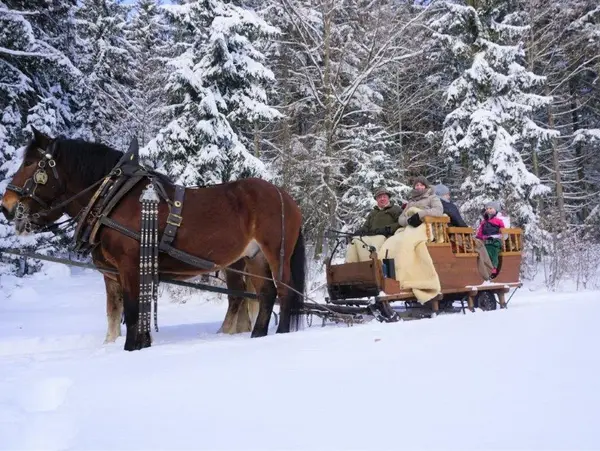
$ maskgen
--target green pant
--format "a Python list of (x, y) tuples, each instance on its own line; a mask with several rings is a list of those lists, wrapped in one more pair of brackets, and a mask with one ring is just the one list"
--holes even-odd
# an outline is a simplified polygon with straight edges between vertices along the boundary
[(485, 239), (485, 247), (487, 251), (494, 268), (498, 268), (499, 259), (499, 255), (501, 248), (501, 239)]

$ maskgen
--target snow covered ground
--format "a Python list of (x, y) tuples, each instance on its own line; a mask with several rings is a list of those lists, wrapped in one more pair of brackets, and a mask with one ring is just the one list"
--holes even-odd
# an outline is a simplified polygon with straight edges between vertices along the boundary
[(133, 353), (123, 352), (123, 340), (103, 346), (106, 329), (103, 279), (96, 273), (49, 264), (50, 271), (24, 280), (3, 276), (0, 283), (0, 450), (253, 449), (600, 449), (600, 366), (599, 291), (551, 293), (523, 288), (512, 298), (508, 310), (448, 316), (396, 324), (372, 323), (350, 327), (314, 326), (298, 333), (260, 338), (215, 335), (225, 312), (225, 303), (206, 302), (207, 294), (199, 293), (183, 305), (163, 298), (159, 304), (159, 332), (151, 349)]

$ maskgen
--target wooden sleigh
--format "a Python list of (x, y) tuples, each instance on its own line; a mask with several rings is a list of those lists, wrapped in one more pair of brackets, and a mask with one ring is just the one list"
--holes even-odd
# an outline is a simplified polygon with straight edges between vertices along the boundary
[[(334, 310), (340, 308), (345, 314), (364, 313), (368, 310), (379, 319), (385, 321), (396, 321), (402, 318), (431, 317), (441, 311), (464, 311), (465, 302), (471, 311), (478, 307), (484, 310), (493, 310), (498, 306), (506, 308), (506, 293), (522, 285), (519, 275), (522, 256), (522, 230), (518, 228), (504, 228), (500, 230), (503, 235), (502, 248), (499, 257), (498, 273), (489, 281), (485, 281), (478, 268), (478, 254), (475, 247), (474, 230), (468, 227), (449, 227), (449, 217), (424, 217), (423, 221), (427, 228), (427, 247), (432, 259), (441, 284), (441, 292), (423, 305), (419, 304), (411, 289), (402, 289), (399, 282), (389, 274), (385, 267), (393, 266), (393, 261), (381, 260), (375, 251), (371, 251), (369, 260), (355, 263), (332, 264), (330, 260), (326, 266), (328, 297), (326, 301)], [(399, 301), (405, 302), (405, 311), (397, 312), (390, 304)], [(452, 303), (460, 300), (462, 308), (456, 309)]]

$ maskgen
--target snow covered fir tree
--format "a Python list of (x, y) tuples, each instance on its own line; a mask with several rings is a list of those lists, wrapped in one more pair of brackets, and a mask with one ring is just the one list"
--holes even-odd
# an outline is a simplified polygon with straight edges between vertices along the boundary
[[(70, 121), (73, 115), (72, 102), (75, 96), (76, 80), (82, 74), (69, 58), (73, 48), (73, 40), (71, 35), (65, 32), (73, 22), (74, 7), (70, 1), (45, 2), (41, 1), (22, 2), (18, 1), (0, 2), (0, 192), (4, 193), (7, 184), (21, 162), (22, 150), (30, 136), (28, 125), (32, 124), (47, 132), (71, 134)], [(0, 247), (20, 247), (31, 250), (36, 249), (42, 253), (55, 252), (56, 248), (52, 243), (58, 239), (47, 233), (41, 236), (15, 237), (12, 226), (7, 224), (4, 216), (0, 216)], [(4, 255), (2, 261), (11, 260), (15, 265), (0, 265), (0, 271), (14, 270), (21, 274), (33, 271), (39, 267), (39, 262), (14, 258)], [(57, 26), (60, 22), (67, 27)]]
[(147, 152), (151, 158), (159, 156), (165, 163), (165, 170), (182, 183), (190, 185), (205, 185), (225, 182), (248, 176), (268, 177), (266, 166), (252, 153), (251, 142), (252, 125), (257, 122), (274, 120), (281, 115), (266, 102), (266, 84), (274, 80), (273, 74), (263, 63), (264, 58), (253, 41), (269, 37), (277, 31), (255, 14), (229, 2), (210, 0), (165, 6), (165, 12), (172, 26), (172, 31), (178, 39), (175, 53), (167, 63), (171, 70), (166, 87), (173, 117), (149, 144)]
[(543, 89), (546, 79), (527, 70), (523, 43), (529, 28), (525, 22), (524, 11), (509, 11), (510, 2), (503, 1), (471, 1), (472, 6), (446, 2), (441, 5), (448, 11), (432, 21), (431, 26), (435, 31), (433, 38), (439, 41), (440, 48), (439, 55), (459, 74), (446, 89), (448, 105), (453, 109), (443, 122), (441, 152), (449, 166), (447, 177), (451, 179), (464, 180), (460, 188), (466, 200), (463, 210), (478, 213), (484, 203), (489, 200), (499, 200), (514, 219), (525, 227), (528, 245), (542, 247), (545, 236), (539, 225), (534, 208), (537, 198), (549, 191), (524, 163), (525, 156), (550, 143), (560, 132), (535, 124), (535, 114), (550, 104), (553, 99), (535, 93), (536, 88)]
[[(50, 134), (99, 141), (124, 151), (132, 135), (139, 137), (145, 162), (188, 186), (207, 185), (253, 176), (270, 179), (289, 191), (300, 205), (304, 216), (306, 237), (314, 258), (325, 258), (332, 243), (326, 232), (330, 228), (351, 230), (358, 226), (375, 203), (371, 193), (380, 185), (387, 185), (399, 203), (405, 199), (412, 177), (421, 176), (450, 187), (453, 198), (471, 227), (477, 224), (484, 201), (501, 201), (514, 226), (524, 227), (528, 254), (523, 276), (542, 265), (552, 286), (569, 274), (564, 262), (573, 248), (588, 256), (600, 249), (600, 169), (600, 6), (589, 0), (565, 0), (560, 7), (544, 0), (347, 1), (333, 0), (171, 0), (86, 0), (18, 1), (0, 0), (0, 188), (3, 192), (33, 126)], [(25, 246), (0, 217), (1, 247)], [(30, 238), (26, 245), (60, 252), (46, 236)]]

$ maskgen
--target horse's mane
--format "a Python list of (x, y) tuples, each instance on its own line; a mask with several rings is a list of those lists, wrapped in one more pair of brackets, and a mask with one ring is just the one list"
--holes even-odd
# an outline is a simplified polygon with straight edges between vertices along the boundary
[(91, 185), (108, 174), (124, 154), (122, 152), (100, 143), (93, 143), (77, 139), (58, 139), (54, 154), (57, 164), (69, 174), (76, 175), (79, 180), (87, 185)]
[[(81, 139), (58, 139), (54, 155), (57, 162), (67, 173), (75, 175), (84, 185), (91, 185), (106, 176), (116, 165), (124, 154), (124, 153), (105, 144), (89, 142)], [(163, 182), (167, 184), (173, 183), (168, 176), (149, 169), (150, 173), (156, 176)]]

